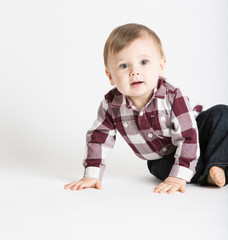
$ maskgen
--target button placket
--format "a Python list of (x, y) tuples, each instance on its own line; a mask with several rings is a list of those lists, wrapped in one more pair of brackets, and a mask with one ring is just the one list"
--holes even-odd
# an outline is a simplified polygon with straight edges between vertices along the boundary
[(146, 115), (144, 111), (140, 111), (142, 112), (139, 112), (138, 119), (138, 123), (141, 130), (143, 130), (148, 129), (149, 125), (148, 126), (148, 121)]
[(152, 132), (151, 134), (150, 132), (148, 135), (149, 138), (152, 138), (153, 136)]
[(161, 116), (160, 119), (163, 123), (164, 122), (166, 118), (163, 116)]
[(166, 149), (168, 148), (164, 147), (162, 148), (163, 152), (166, 152), (168, 150)]

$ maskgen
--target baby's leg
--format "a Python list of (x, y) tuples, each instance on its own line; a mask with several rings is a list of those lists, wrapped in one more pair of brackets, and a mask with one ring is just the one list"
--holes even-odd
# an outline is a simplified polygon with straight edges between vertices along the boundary
[(225, 184), (226, 179), (225, 176), (225, 169), (220, 167), (218, 167), (214, 166), (210, 168), (208, 177), (207, 179), (208, 183), (215, 185), (217, 185), (219, 187), (223, 187)]
[(200, 159), (204, 165), (204, 170), (202, 175), (201, 173), (199, 181), (203, 186), (208, 183), (213, 184), (220, 187), (228, 183), (228, 157), (228, 124), (227, 126), (228, 118), (228, 105), (217, 105), (201, 113), (197, 118), (197, 125), (199, 130), (200, 152)]

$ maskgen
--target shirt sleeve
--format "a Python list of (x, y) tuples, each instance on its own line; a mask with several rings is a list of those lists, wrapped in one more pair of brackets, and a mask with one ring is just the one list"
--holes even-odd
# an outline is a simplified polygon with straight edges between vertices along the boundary
[(87, 133), (86, 138), (86, 147), (85, 158), (83, 162), (85, 169), (84, 173), (84, 177), (98, 178), (98, 179), (102, 180), (104, 169), (105, 171), (105, 163), (106, 153), (114, 146), (116, 138), (116, 130), (112, 120), (111, 114), (109, 112), (108, 107), (108, 103), (105, 98), (100, 105), (98, 111), (97, 118), (92, 127)]
[(175, 177), (183, 179), (189, 182), (195, 173), (195, 169), (199, 155), (199, 149), (198, 130), (196, 121), (194, 116), (194, 112), (191, 107), (189, 101), (187, 97), (182, 95), (181, 91), (177, 87), (174, 100), (172, 106), (171, 119), (172, 127), (171, 134), (173, 146), (174, 145), (177, 147), (175, 155), (175, 162), (173, 166), (169, 175)]

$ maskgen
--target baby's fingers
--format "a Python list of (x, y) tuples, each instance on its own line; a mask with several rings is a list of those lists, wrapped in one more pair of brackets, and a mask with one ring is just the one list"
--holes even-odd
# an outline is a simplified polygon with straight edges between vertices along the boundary
[(168, 184), (164, 184), (164, 185), (160, 187), (160, 188), (155, 191), (159, 193), (164, 193), (169, 191), (172, 187), (172, 185)]
[(80, 183), (82, 184), (78, 185), (77, 190), (79, 190), (79, 191), (85, 188), (89, 188), (88, 187), (85, 183)]
[(78, 187), (78, 190), (81, 190), (85, 188), (94, 188), (101, 189), (102, 188), (101, 183), (99, 180), (94, 183), (94, 181), (91, 182), (91, 181), (81, 183)]
[(65, 184), (65, 189), (69, 189), (73, 191), (76, 190), (81, 190), (85, 188), (95, 188), (100, 189), (102, 188), (101, 181), (99, 179), (93, 178), (84, 178), (78, 181), (73, 182), (66, 185)]
[(154, 188), (156, 192), (162, 189), (165, 185), (165, 183), (163, 182), (161, 183), (156, 187)]
[(72, 185), (68, 188), (73, 191), (75, 190), (78, 190), (79, 184), (80, 186), (80, 181), (78, 182), (72, 183)]
[(166, 190), (168, 185), (163, 182), (163, 183), (160, 184), (156, 187), (155, 188), (154, 192), (161, 193), (165, 192), (165, 188)]
[(170, 190), (169, 189), (168, 194), (171, 194), (179, 190), (180, 186), (176, 185), (174, 186), (172, 186)]
[(185, 193), (185, 186), (180, 186), (180, 187), (179, 191), (183, 193)]
[(79, 184), (77, 190), (82, 190), (82, 189), (94, 187), (94, 185), (93, 181), (83, 181), (83, 182)]
[(77, 182), (73, 182), (66, 185), (65, 186), (64, 188), (67, 189), (72, 189), (72, 187), (74, 187), (78, 184), (78, 180)]
[(102, 187), (101, 181), (97, 181), (95, 187), (96, 188), (100, 190)]

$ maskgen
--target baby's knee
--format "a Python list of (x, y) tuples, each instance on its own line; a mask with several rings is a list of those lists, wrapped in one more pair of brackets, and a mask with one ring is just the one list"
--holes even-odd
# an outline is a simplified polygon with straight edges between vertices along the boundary
[(227, 122), (228, 120), (228, 107), (227, 105), (219, 104), (217, 105), (216, 105), (207, 110), (209, 114), (212, 119), (226, 119)]

